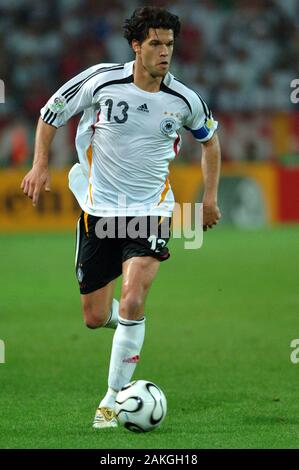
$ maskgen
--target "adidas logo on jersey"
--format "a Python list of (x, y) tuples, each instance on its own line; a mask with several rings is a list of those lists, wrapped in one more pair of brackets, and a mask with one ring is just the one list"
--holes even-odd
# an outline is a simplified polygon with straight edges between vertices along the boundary
[(140, 111), (149, 113), (149, 111), (147, 105), (148, 104), (145, 104), (141, 105), (136, 109)]

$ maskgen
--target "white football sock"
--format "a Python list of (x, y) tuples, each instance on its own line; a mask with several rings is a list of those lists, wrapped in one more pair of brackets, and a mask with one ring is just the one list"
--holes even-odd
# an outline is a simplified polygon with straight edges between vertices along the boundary
[(99, 407), (103, 407), (114, 408), (116, 397), (118, 392), (114, 390), (109, 387), (107, 392), (105, 396), (101, 401), (99, 405)]
[(119, 323), (114, 334), (110, 363), (108, 381), (109, 389), (99, 406), (103, 406), (113, 408), (117, 392), (125, 385), (130, 382), (138, 361), (144, 340), (145, 330), (145, 319), (137, 320), (127, 320), (119, 317)]
[(113, 299), (111, 308), (110, 315), (105, 325), (103, 326), (106, 328), (116, 329), (118, 324), (119, 310), (119, 304), (118, 300), (114, 299)]

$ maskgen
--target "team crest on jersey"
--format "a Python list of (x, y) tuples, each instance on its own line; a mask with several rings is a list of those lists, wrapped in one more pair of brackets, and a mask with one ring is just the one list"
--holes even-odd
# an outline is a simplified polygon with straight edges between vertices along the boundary
[(52, 104), (51, 102), (49, 105), (49, 107), (51, 111), (58, 114), (62, 112), (64, 109), (66, 105), (66, 98), (62, 96), (56, 96)]
[(166, 135), (170, 135), (171, 134), (175, 131), (176, 127), (176, 123), (175, 119), (171, 118), (164, 118), (160, 125), (161, 132)]

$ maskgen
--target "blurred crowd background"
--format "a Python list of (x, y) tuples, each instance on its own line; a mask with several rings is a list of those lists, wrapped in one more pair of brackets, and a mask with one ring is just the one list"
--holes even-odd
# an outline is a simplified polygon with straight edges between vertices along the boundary
[[(189, 0), (156, 1), (151, 0), (148, 4), (163, 6), (179, 16), (182, 23), (182, 30), (176, 46), (171, 72), (199, 92), (210, 106), (216, 119), (220, 121), (220, 133), (224, 160), (281, 161), (285, 158), (295, 158), (299, 153), (299, 125), (298, 106), (290, 101), (292, 79), (299, 77), (299, 2), (295, 0)], [(103, 62), (121, 63), (132, 60), (134, 56), (122, 34), (123, 19), (130, 17), (134, 8), (147, 4), (137, 0), (54, 0), (43, 2), (32, 0), (0, 0), (0, 77), (5, 83), (5, 104), (0, 104), (0, 167), (29, 165), (32, 159), (34, 132), (40, 109), (58, 87), (78, 73), (91, 65)], [(76, 158), (73, 142), (77, 118), (59, 131), (53, 147), (52, 164), (58, 167), (69, 166)], [(200, 151), (198, 144), (186, 132), (179, 163), (199, 161)]]

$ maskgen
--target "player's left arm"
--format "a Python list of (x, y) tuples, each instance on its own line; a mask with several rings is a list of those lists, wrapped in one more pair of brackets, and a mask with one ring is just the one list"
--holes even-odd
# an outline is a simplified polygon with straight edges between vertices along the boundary
[(211, 228), (219, 222), (221, 215), (217, 202), (218, 196), (218, 189), (221, 164), (221, 154), (219, 140), (216, 132), (214, 132), (213, 136), (207, 141), (201, 143), (202, 147), (202, 162), (201, 160), (204, 183), (203, 206), (203, 229)]
[(217, 203), (218, 186), (219, 182), (221, 161), (221, 155), (218, 137), (216, 131), (218, 127), (218, 122), (214, 120), (213, 116), (211, 111), (200, 95), (193, 91), (188, 90), (187, 94), (189, 103), (189, 113), (186, 119), (184, 127), (191, 132), (193, 136), (202, 146), (202, 168), (204, 183), (203, 208), (203, 229), (211, 228), (219, 222), (221, 215)]

